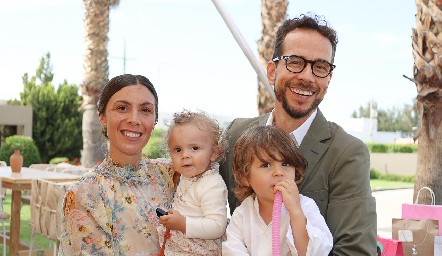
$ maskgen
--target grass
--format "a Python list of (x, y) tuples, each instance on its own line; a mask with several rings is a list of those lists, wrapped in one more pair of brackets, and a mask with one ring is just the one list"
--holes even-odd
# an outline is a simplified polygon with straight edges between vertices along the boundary
[(374, 189), (381, 189), (392, 188), (409, 187), (413, 187), (414, 183), (410, 182), (394, 181), (385, 180), (381, 179), (371, 179), (370, 182), (371, 188)]
[[(30, 244), (31, 230), (29, 226), (30, 218), (30, 206), (26, 204), (23, 204), (21, 210), (20, 234), (20, 240), (26, 244)], [(49, 248), (49, 243), (47, 238), (35, 233), (34, 238), (33, 248)], [(3, 202), (3, 211), (10, 213), (11, 211), (11, 194), (7, 194), (6, 198)], [(10, 220), (5, 221), (6, 230), (10, 230)], [(0, 255), (2, 255), (3, 251), (2, 247), (0, 246)], [(7, 246), (7, 255), (9, 255), (9, 246)], [(0, 245), (3, 243), (3, 239), (0, 239)]]

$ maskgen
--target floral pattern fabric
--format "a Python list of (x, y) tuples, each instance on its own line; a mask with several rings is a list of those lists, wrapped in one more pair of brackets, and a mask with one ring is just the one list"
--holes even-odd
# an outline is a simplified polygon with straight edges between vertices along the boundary
[(113, 164), (110, 158), (106, 158), (100, 165), (95, 167), (91, 173), (81, 178), (79, 182), (72, 186), (66, 193), (63, 205), (62, 235), (60, 241), (60, 250), (59, 255), (158, 255), (160, 248), (159, 240), (156, 229), (159, 225), (155, 210), (158, 207), (169, 209), (173, 188), (172, 176), (173, 172), (170, 161), (163, 159), (152, 160), (148, 159), (142, 160), (138, 169), (133, 166), (118, 167)]

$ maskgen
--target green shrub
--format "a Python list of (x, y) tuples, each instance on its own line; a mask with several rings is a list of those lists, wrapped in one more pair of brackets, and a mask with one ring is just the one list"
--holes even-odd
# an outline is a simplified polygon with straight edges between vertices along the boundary
[(387, 148), (386, 144), (376, 143), (366, 143), (368, 149), (370, 153), (385, 153), (387, 152)]
[(407, 176), (402, 176), (400, 177), (400, 181), (405, 182), (407, 182), (414, 183), (415, 179), (415, 176), (413, 175), (405, 175)]
[(389, 146), (389, 152), (394, 153), (416, 153), (417, 151), (417, 144), (415, 145), (407, 145), (393, 144)]
[(12, 145), (20, 145), (22, 148), (20, 152), (23, 157), (23, 167), (27, 167), (32, 164), (37, 163), (42, 163), (40, 155), (38, 150), (33, 139), (30, 137), (19, 135), (14, 135), (6, 138), (5, 142), (0, 149), (0, 160), (6, 161), (7, 164), (10, 165), (9, 159), (14, 150)]
[(56, 158), (52, 158), (49, 162), (51, 164), (67, 163), (69, 163), (69, 159), (66, 157), (54, 157)]
[(151, 137), (147, 145), (143, 148), (142, 153), (152, 159), (159, 158), (163, 158), (168, 157), (168, 149), (165, 141), (165, 137), (167, 133), (167, 130), (163, 128), (156, 128), (152, 133)]
[(148, 143), (143, 149), (143, 154), (148, 156), (148, 157), (152, 159), (159, 158), (167, 157), (168, 154), (166, 146), (163, 138), (157, 137), (155, 137), (150, 139)]
[(398, 175), (387, 173), (383, 175), (383, 179), (385, 180), (392, 181), (400, 181), (400, 176)]
[(155, 128), (152, 133), (151, 138), (157, 138), (155, 137), (165, 138), (167, 133), (167, 129), (163, 128)]
[(366, 143), (366, 145), (370, 153), (416, 153), (418, 148), (418, 144), (411, 144), (411, 145), (387, 143), (383, 144), (379, 143)]
[(370, 169), (370, 179), (379, 179), (381, 178), (382, 174), (374, 169)]
[(388, 173), (382, 173), (374, 169), (370, 169), (370, 179), (376, 180), (375, 179), (381, 180), (394, 181), (398, 181), (405, 182), (414, 183), (415, 176), (413, 175), (399, 175)]

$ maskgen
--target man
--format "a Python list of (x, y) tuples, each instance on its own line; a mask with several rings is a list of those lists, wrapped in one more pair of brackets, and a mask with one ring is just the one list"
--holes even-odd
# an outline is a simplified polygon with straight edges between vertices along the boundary
[(299, 147), (300, 152), (308, 161), (303, 182), (298, 185), (300, 193), (315, 200), (333, 235), (334, 245), (331, 255), (376, 255), (376, 204), (370, 188), (369, 153), (364, 143), (358, 139), (348, 134), (339, 125), (327, 121), (318, 107), (327, 91), (335, 67), (333, 64), (337, 42), (336, 32), (328, 26), (326, 22), (316, 15), (302, 15), (297, 18), (286, 20), (277, 32), (273, 59), (267, 63), (267, 79), (274, 88), (276, 99), (275, 106), (272, 112), (255, 118), (234, 120), (226, 130), (226, 135), (229, 140), (229, 147), (226, 152), (226, 161), (220, 166), (220, 171), (229, 189), (229, 205), (232, 213), (239, 204), (232, 191), (235, 186), (231, 168), (232, 158), (232, 149), (239, 136), (249, 127), (259, 125), (276, 125), (292, 135)]

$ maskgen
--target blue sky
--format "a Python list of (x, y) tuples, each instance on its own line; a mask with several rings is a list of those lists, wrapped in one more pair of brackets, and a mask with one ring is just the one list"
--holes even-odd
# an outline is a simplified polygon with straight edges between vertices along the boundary
[[(173, 112), (186, 108), (203, 110), (215, 115), (251, 117), (257, 115), (257, 75), (240, 48), (211, 0), (121, 0), (120, 5), (112, 9), (110, 14), (109, 51), (110, 78), (123, 73), (124, 44), (126, 44), (126, 73), (141, 74), (149, 78), (158, 90), (160, 112)], [(288, 16), (292, 17), (310, 11), (323, 15), (337, 31), (339, 39), (335, 60), (336, 68), (326, 96), (320, 107), (328, 119), (339, 123), (349, 117), (353, 111), (373, 99), (383, 110), (411, 103), (417, 92), (414, 84), (402, 76), (412, 77), (413, 60), (411, 42), (411, 32), (415, 24), (416, 5), (413, 0), (375, 0), (358, 2), (346, 0), (313, 0), (295, 1), (291, 0), (288, 9)], [(22, 77), (25, 72), (33, 76), (42, 56), (50, 52), (56, 86), (66, 79), (69, 83), (80, 84), (83, 78), (84, 30), (84, 5), (82, 0), (34, 0), (8, 1), (0, 0), (0, 70), (1, 74), (0, 101), (18, 97), (23, 88)], [(261, 37), (261, 0), (220, 0), (257, 57), (256, 41)]]

